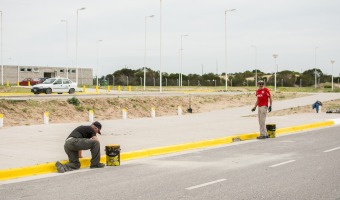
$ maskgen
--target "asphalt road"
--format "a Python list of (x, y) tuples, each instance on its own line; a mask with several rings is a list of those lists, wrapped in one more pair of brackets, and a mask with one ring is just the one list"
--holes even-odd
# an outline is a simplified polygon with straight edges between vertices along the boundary
[(43, 178), (37, 178), (20, 182), (6, 183), (0, 183), (0, 199), (12, 200), (19, 199), (45, 200), (70, 199), (74, 200), (81, 199), (107, 199), (114, 200), (141, 199), (145, 200), (158, 199), (214, 199), (218, 200), (225, 199), (314, 199), (340, 199), (340, 126), (330, 127), (312, 131), (282, 136), (275, 139), (257, 140), (236, 143), (220, 147), (171, 155), (126, 162), (118, 167), (109, 167), (94, 170), (86, 169), (64, 174), (53, 174)]

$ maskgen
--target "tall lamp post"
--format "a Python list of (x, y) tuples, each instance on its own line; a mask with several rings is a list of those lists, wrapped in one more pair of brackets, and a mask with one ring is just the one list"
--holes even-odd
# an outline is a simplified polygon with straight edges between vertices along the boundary
[(147, 19), (149, 18), (153, 18), (154, 16), (155, 15), (151, 15), (149, 16), (145, 16), (145, 44), (144, 59), (144, 92), (146, 89), (146, 54), (147, 38)]
[(160, 0), (160, 92), (162, 92), (162, 0)]
[(317, 62), (317, 48), (319, 47), (315, 47), (315, 72), (314, 70), (315, 78), (315, 88), (317, 88), (317, 72), (316, 68)]
[(96, 72), (97, 70), (96, 80), (96, 84), (98, 87), (98, 81), (99, 67), (99, 43), (103, 41), (101, 40), (97, 40), (97, 46), (96, 44), (97, 48), (97, 68)]
[(253, 45), (250, 47), (253, 47), (255, 51), (255, 87), (257, 84), (257, 77), (258, 79), (257, 72), (257, 46)]
[(333, 75), (333, 67), (335, 60), (331, 60), (332, 68), (332, 92), (334, 90), (334, 86), (333, 79), (334, 78)]
[(66, 78), (68, 78), (68, 65), (69, 67), (68, 58), (68, 21), (63, 19), (62, 21), (61, 19), (61, 22), (65, 22), (66, 32), (66, 66), (67, 64), (66, 68), (67, 66), (66, 71)]
[(181, 59), (180, 64), (181, 65), (180, 68), (181, 68), (180, 71), (180, 78), (179, 76), (180, 83), (180, 87), (182, 87), (182, 74), (183, 68), (182, 70), (183, 66), (182, 68), (183, 53), (183, 49), (182, 45), (183, 37), (189, 36), (187, 34), (185, 35), (181, 35), (181, 42), (180, 57), (181, 57), (180, 61)]
[(275, 61), (275, 66), (276, 68), (274, 78), (275, 78), (274, 83), (275, 92), (276, 92), (277, 80), (277, 75), (278, 69), (277, 60), (278, 54), (273, 54), (273, 57)]
[(230, 10), (225, 10), (225, 65), (226, 71), (225, 75), (226, 85), (226, 92), (228, 89), (228, 77), (227, 72), (228, 74), (227, 61), (227, 12), (231, 12), (237, 10), (235, 9), (228, 9)]
[(78, 86), (78, 12), (85, 9), (85, 7), (81, 7), (83, 8), (77, 9), (76, 24), (76, 53), (75, 64), (76, 66), (75, 65), (76, 69), (76, 82)]
[(3, 19), (2, 14), (4, 12), (0, 11), (1, 23), (0, 31), (1, 33), (1, 84), (4, 85), (4, 83), (3, 78), (4, 80), (3, 73), (3, 69), (4, 71), (3, 64), (3, 34), (2, 27), (3, 25), (2, 20), (3, 22), (2, 17)]

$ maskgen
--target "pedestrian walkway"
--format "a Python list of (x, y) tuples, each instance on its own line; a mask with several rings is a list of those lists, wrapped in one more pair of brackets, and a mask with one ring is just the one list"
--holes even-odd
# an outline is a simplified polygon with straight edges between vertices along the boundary
[[(101, 142), (101, 153), (105, 156), (104, 149), (105, 145), (112, 144), (120, 144), (123, 152), (127, 152), (151, 148), (198, 141), (245, 133), (258, 132), (258, 123), (257, 119), (251, 111), (252, 105), (235, 108), (232, 108), (205, 113), (192, 114), (188, 114), (180, 116), (172, 116), (152, 118), (146, 118), (122, 120), (109, 120), (101, 121), (103, 126), (102, 131), (102, 135), (98, 137)], [(0, 142), (0, 170), (28, 166), (68, 159), (63, 148), (65, 139), (76, 126), (90, 124), (90, 122), (82, 123), (53, 124), (45, 125), (37, 125), (14, 127), (5, 127), (0, 130), (1, 139)], [(272, 116), (267, 118), (267, 123), (271, 123), (276, 124), (277, 128), (282, 128), (323, 121), (340, 117), (336, 114), (316, 113), (312, 109), (310, 113), (298, 114), (291, 116)], [(321, 93), (300, 98), (273, 102), (273, 111), (285, 109), (299, 106), (310, 105), (317, 100), (324, 102), (335, 99), (340, 99), (340, 93)], [(83, 157), (90, 157), (90, 151), (85, 151)]]

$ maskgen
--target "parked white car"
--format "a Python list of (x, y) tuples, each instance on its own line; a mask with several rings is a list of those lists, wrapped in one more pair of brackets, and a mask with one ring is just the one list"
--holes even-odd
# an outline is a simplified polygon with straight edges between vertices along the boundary
[(34, 94), (45, 93), (47, 94), (56, 93), (60, 94), (65, 93), (73, 94), (76, 91), (77, 87), (77, 83), (72, 82), (70, 79), (66, 78), (60, 78), (56, 77), (58, 78), (52, 78), (46, 79), (43, 83), (39, 84), (33, 86), (31, 90)]

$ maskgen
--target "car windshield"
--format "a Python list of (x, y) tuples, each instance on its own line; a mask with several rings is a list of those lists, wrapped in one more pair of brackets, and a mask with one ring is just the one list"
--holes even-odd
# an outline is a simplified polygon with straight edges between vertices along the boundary
[(51, 78), (50, 79), (46, 79), (43, 83), (44, 84), (51, 84), (57, 79)]

